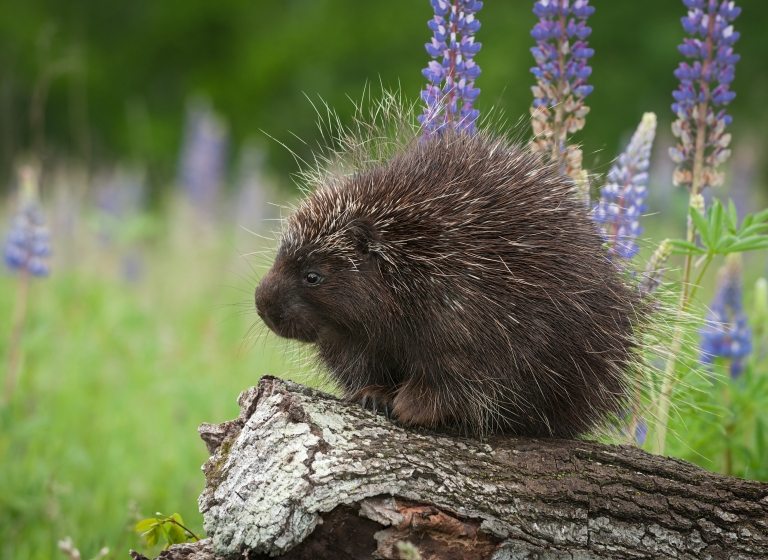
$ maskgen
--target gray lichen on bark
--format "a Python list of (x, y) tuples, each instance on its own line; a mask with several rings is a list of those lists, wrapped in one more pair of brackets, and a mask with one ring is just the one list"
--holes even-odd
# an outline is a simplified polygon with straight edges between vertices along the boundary
[[(201, 434), (212, 454), (204, 469), (208, 484), (198, 500), (208, 538), (200, 545), (222, 557), (270, 555), (285, 558), (397, 558), (397, 543), (406, 539), (418, 549), (424, 558), (546, 559), (579, 558), (768, 558), (768, 485), (711, 474), (684, 462), (650, 455), (639, 450), (580, 441), (498, 438), (485, 442), (404, 429), (357, 406), (287, 381), (266, 378), (240, 396), (241, 417), (225, 424), (201, 426)], [(184, 558), (170, 549), (164, 558)]]

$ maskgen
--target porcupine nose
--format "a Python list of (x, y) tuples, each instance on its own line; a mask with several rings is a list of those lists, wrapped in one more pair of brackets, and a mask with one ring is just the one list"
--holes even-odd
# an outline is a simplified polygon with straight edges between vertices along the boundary
[(273, 313), (270, 313), (270, 309), (274, 307), (277, 295), (276, 290), (276, 284), (270, 271), (260, 282), (255, 291), (255, 304), (258, 316), (265, 322), (269, 328), (274, 330)]

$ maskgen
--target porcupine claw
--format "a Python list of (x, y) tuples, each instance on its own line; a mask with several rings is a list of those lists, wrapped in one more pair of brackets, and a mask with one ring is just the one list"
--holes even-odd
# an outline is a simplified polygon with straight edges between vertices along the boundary
[(371, 411), (375, 414), (382, 413), (387, 419), (392, 419), (391, 412), (391, 396), (381, 387), (370, 386), (363, 389), (359, 392), (357, 398), (352, 400), (356, 400), (363, 408)]

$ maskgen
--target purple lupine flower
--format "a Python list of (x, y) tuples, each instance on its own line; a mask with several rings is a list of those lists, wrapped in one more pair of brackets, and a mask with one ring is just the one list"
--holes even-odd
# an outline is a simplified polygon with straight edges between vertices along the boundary
[(473, 58), (480, 51), (481, 43), (475, 42), (474, 35), (481, 26), (475, 15), (482, 8), (483, 2), (476, 0), (431, 0), (435, 16), (427, 23), (433, 34), (430, 44), (425, 45), (426, 51), (433, 58), (422, 72), (429, 82), (420, 95), (427, 106), (418, 119), (426, 134), (433, 134), (449, 128), (459, 131), (474, 132), (479, 112), (473, 105), (481, 90), (473, 86), (481, 71)]
[(643, 418), (639, 418), (638, 422), (636, 424), (634, 432), (634, 439), (638, 446), (642, 446), (645, 442), (647, 437), (648, 429), (647, 423)]
[(118, 169), (109, 175), (97, 178), (95, 190), (95, 204), (99, 210), (115, 218), (122, 218), (139, 212), (144, 204), (145, 194), (145, 187), (142, 173), (136, 170)]
[(97, 227), (100, 241), (105, 244), (113, 242), (120, 223), (138, 214), (144, 203), (144, 184), (142, 174), (133, 170), (119, 169), (107, 176), (100, 176), (95, 179), (95, 204), (99, 211)]
[(592, 71), (587, 62), (595, 53), (588, 45), (587, 39), (591, 33), (591, 28), (585, 23), (594, 10), (587, 0), (539, 0), (534, 3), (533, 12), (540, 19), (530, 32), (537, 44), (530, 49), (537, 65), (530, 69), (538, 81), (532, 88), (534, 99), (531, 109), (534, 137), (533, 147), (538, 151), (551, 154), (554, 160), (563, 163), (567, 173), (578, 180), (581, 172), (581, 149), (566, 144), (569, 135), (583, 128), (589, 108), (585, 105), (584, 100), (594, 88), (586, 82)]
[[(671, 106), (677, 117), (672, 127), (673, 134), (679, 139), (678, 144), (670, 150), (670, 155), (676, 165), (674, 180), (675, 185), (682, 185), (695, 192), (701, 192), (705, 187), (721, 185), (724, 176), (717, 169), (729, 156), (730, 135), (724, 131), (732, 119), (724, 109), (736, 95), (729, 89), (735, 74), (735, 65), (740, 57), (734, 53), (733, 46), (740, 36), (731, 24), (741, 11), (732, 0), (682, 0), (688, 9), (688, 15), (682, 18), (682, 26), (688, 35), (678, 49), (689, 62), (681, 62), (675, 72), (680, 84), (673, 95), (675, 101)], [(697, 154), (697, 145), (702, 147)]]
[(135, 241), (125, 238), (126, 226), (133, 221), (135, 223), (144, 205), (145, 189), (143, 173), (136, 169), (117, 169), (108, 176), (98, 177), (95, 182), (95, 203), (98, 210), (97, 219), (98, 237), (103, 246), (113, 253), (117, 250), (120, 254), (120, 274), (123, 280), (135, 284), (143, 277), (144, 265), (143, 260), (144, 256)]
[(235, 205), (234, 212), (236, 223), (247, 230), (256, 231), (264, 228), (266, 219), (271, 216), (271, 207), (267, 202), (271, 196), (268, 194), (269, 184), (265, 177), (264, 169), (265, 163), (265, 154), (262, 149), (252, 144), (248, 144), (241, 149), (236, 178), (236, 195), (233, 201)]
[(41, 209), (39, 205), (38, 194), (37, 176), (33, 168), (25, 167), (20, 171), (21, 184), (19, 209), (13, 219), (5, 245), (4, 258), (6, 265), (12, 270), (40, 277), (49, 275), (48, 258), (50, 254), (50, 235)]
[(179, 169), (179, 182), (193, 203), (202, 208), (208, 209), (212, 208), (217, 198), (218, 192), (224, 181), (228, 138), (226, 126), (210, 107), (206, 103), (196, 102), (189, 106)]
[(742, 282), (741, 261), (739, 255), (730, 255), (719, 273), (717, 291), (708, 311), (706, 324), (701, 330), (700, 359), (703, 364), (712, 364), (715, 358), (724, 358), (730, 361), (730, 373), (733, 379), (739, 377), (743, 371), (745, 358), (752, 350), (751, 333), (742, 304)]
[(639, 220), (642, 213), (646, 209), (645, 202), (647, 193), (649, 161), (656, 128), (656, 117), (654, 113), (645, 113), (628, 146), (611, 168), (608, 174), (606, 184), (602, 186), (600, 200), (594, 210), (593, 219), (598, 223), (612, 253), (626, 259), (630, 259), (639, 251), (635, 240), (642, 231)]

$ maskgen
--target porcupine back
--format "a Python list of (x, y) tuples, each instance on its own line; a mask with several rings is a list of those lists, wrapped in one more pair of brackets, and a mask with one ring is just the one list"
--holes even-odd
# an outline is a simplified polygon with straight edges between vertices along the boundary
[(526, 148), (480, 133), (472, 136), (447, 134), (411, 142), (389, 160), (344, 176), (328, 175), (288, 219), (278, 258), (310, 258), (335, 262), (336, 271), (323, 292), (312, 292), (318, 302), (308, 302), (320, 358), (349, 398), (364, 393), (375, 386), (394, 403), (394, 415), (408, 424), (455, 427), (476, 436), (497, 432), (542, 436), (572, 437), (590, 429), (608, 413), (620, 411), (635, 346), (633, 327), (642, 308), (640, 297), (609, 259), (601, 239), (571, 181)]

